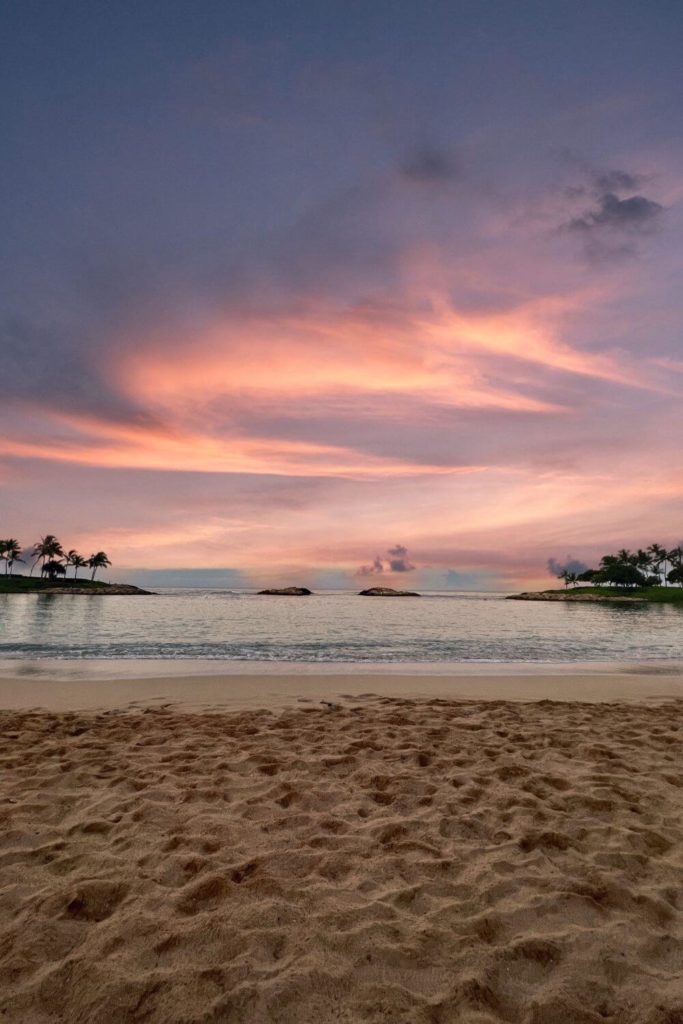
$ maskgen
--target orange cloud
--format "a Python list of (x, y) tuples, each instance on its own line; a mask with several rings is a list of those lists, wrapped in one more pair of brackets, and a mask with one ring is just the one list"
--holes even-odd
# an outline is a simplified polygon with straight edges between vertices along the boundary
[[(427, 448), (419, 458), (374, 452), (370, 443), (348, 444), (344, 424), (365, 415), (370, 435), (373, 421), (389, 418), (405, 427), (418, 399), (424, 412), (439, 407), (544, 415), (570, 413), (568, 407), (542, 394), (549, 389), (548, 370), (633, 387), (658, 388), (662, 365), (633, 366), (612, 352), (580, 352), (560, 339), (557, 325), (562, 317), (596, 296), (583, 294), (538, 300), (501, 313), (459, 313), (441, 294), (432, 294), (428, 310), (415, 301), (412, 309), (369, 307), (348, 312), (310, 307), (309, 312), (217, 323), (197, 337), (148, 340), (128, 349), (108, 371), (128, 402), (148, 411), (148, 420), (124, 422), (36, 407), (31, 436), (8, 434), (3, 441), (5, 454), (104, 467), (268, 475), (364, 478), (453, 475), (481, 471), (481, 466), (457, 468), (457, 459), (430, 458)], [(254, 431), (255, 422), (270, 415), (294, 416), (299, 437), (279, 438), (276, 428)], [(323, 442), (306, 423), (306, 412), (314, 407), (320, 420), (333, 408), (339, 420)], [(522, 373), (510, 367), (527, 366)]]
[(440, 316), (420, 322), (422, 331), (432, 339), (434, 350), (440, 352), (446, 360), (468, 352), (475, 357), (477, 353), (488, 353), (538, 365), (547, 369), (585, 376), (638, 388), (646, 386), (641, 372), (623, 366), (623, 358), (611, 353), (595, 353), (579, 351), (560, 341), (548, 324), (548, 319), (572, 308), (574, 302), (564, 299), (544, 299), (507, 313), (465, 316), (452, 309), (442, 301), (438, 304)]
[(668, 392), (665, 374), (652, 362), (637, 362), (618, 352), (581, 351), (561, 339), (558, 326), (562, 319), (599, 298), (593, 291), (574, 295), (542, 298), (501, 313), (462, 313), (440, 294), (431, 294), (428, 311), (416, 299), (412, 309), (366, 308), (348, 312), (313, 307), (305, 314), (290, 314), (214, 324), (200, 336), (148, 339), (133, 349), (113, 371), (127, 396), (152, 408), (182, 416), (193, 412), (199, 404), (224, 399), (224, 411), (230, 415), (230, 398), (296, 406), (315, 397), (326, 396), (330, 402), (339, 402), (344, 396), (371, 402), (374, 395), (419, 398), (457, 408), (544, 414), (568, 411), (556, 398), (542, 395), (549, 387), (548, 372), (581, 376), (634, 388)]
[(480, 467), (457, 467), (427, 464), (364, 453), (344, 446), (302, 441), (290, 441), (277, 438), (251, 438), (240, 436), (219, 438), (175, 430), (164, 431), (154, 428), (120, 424), (89, 417), (54, 413), (53, 420), (75, 429), (77, 433), (55, 439), (23, 440), (6, 436), (0, 440), (5, 455), (78, 463), (106, 468), (119, 468), (297, 476), (369, 477), (456, 474), (476, 472)]
[(135, 398), (164, 407), (186, 407), (194, 401), (229, 395), (284, 395), (296, 402), (303, 397), (328, 393), (361, 395), (388, 394), (420, 395), (463, 408), (493, 408), (532, 412), (558, 411), (558, 405), (490, 381), (472, 353), (474, 349), (511, 355), (514, 340), (521, 355), (537, 329), (519, 319), (513, 340), (511, 325), (506, 326), (508, 345), (493, 345), (485, 329), (463, 317), (454, 332), (454, 314), (420, 318), (414, 314), (372, 310), (341, 314), (326, 310), (303, 317), (289, 314), (270, 319), (216, 325), (199, 338), (148, 341), (129, 354), (117, 371), (122, 389)]

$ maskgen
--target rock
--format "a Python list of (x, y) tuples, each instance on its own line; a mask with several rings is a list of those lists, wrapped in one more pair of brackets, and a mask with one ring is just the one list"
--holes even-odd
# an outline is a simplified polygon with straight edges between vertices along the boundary
[(373, 587), (360, 592), (358, 596), (370, 596), (393, 597), (403, 597), (407, 596), (414, 597), (421, 596), (415, 592), (394, 590), (394, 589), (386, 587)]
[(284, 596), (307, 596), (312, 594), (312, 591), (304, 587), (289, 587), (278, 589), (273, 588), (259, 591), (259, 595)]

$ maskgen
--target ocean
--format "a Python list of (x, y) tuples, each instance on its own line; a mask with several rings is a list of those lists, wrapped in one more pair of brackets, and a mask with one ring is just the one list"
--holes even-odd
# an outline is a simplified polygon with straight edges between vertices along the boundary
[(300, 598), (270, 597), (214, 590), (166, 589), (153, 596), (82, 597), (37, 595), (0, 595), (0, 658), (129, 659), (209, 659), (256, 662), (343, 663), (537, 662), (554, 663), (581, 661), (649, 661), (679, 659), (683, 650), (683, 609), (670, 605), (611, 605), (505, 601), (502, 594), (430, 593), (417, 598), (386, 599), (361, 597), (352, 593), (330, 592)]

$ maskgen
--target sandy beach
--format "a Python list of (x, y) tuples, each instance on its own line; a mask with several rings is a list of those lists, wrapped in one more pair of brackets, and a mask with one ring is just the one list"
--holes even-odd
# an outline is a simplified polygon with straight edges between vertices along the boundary
[(119, 678), (60, 673), (5, 664), (0, 672), (1, 798), (0, 867), (0, 1016), (8, 1022), (257, 1022), (437, 1024), (589, 1024), (679, 1024), (683, 1019), (682, 831), (683, 815), (679, 676), (672, 670), (492, 674), (480, 671), (421, 679), (414, 675), (310, 676), (241, 674), (227, 678), (217, 670)]

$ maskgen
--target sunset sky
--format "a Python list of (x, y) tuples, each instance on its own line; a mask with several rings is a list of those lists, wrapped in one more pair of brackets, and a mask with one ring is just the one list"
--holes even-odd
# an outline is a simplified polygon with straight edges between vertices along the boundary
[(0, 536), (17, 536), (27, 546), (47, 531), (86, 554), (103, 547), (115, 564), (109, 578), (161, 584), (356, 586), (364, 580), (437, 589), (503, 589), (548, 582), (547, 559), (592, 561), (606, 550), (683, 540), (683, 59), (683, 4), (667, 0), (568, 2), (561, 0), (270, 0), (133, 0), (47, 3), (2, 3), (0, 97), (3, 134), (0, 452)]

